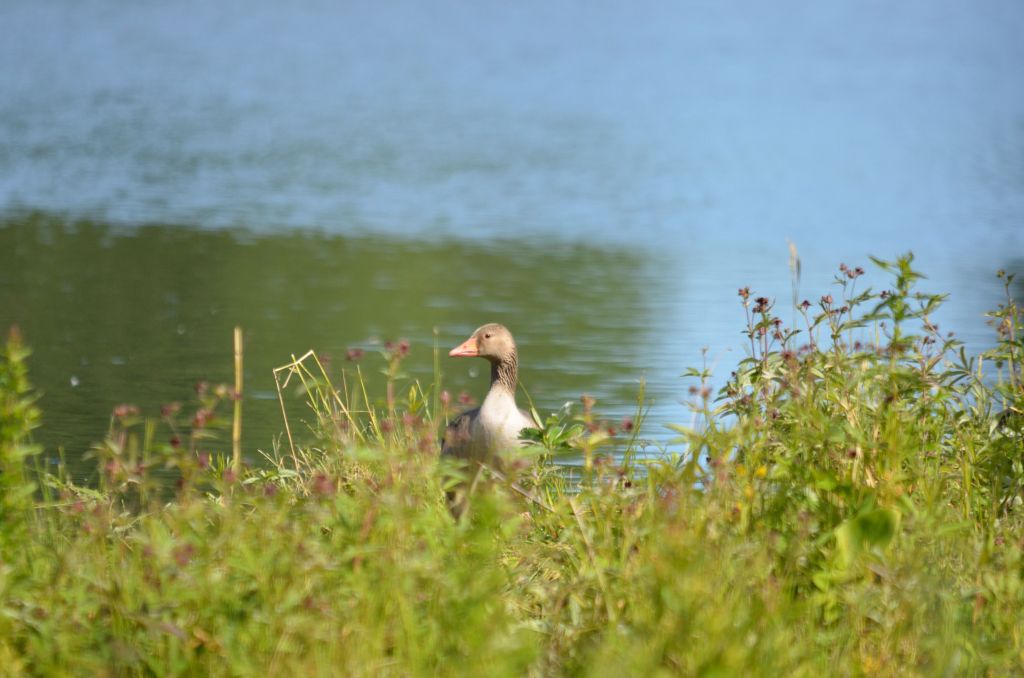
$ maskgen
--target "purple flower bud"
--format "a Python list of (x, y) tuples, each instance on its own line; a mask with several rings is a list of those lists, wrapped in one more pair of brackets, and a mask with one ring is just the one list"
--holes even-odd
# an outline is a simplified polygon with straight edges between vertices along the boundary
[(115, 407), (113, 411), (113, 415), (115, 418), (122, 419), (133, 416), (137, 416), (139, 414), (139, 410), (137, 406), (130, 404), (122, 404)]

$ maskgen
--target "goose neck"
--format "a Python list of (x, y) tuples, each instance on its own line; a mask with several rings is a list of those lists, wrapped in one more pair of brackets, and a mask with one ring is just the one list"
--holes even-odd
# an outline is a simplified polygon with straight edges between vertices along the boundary
[(517, 378), (517, 355), (513, 353), (499, 361), (495, 361), (491, 363), (491, 390), (500, 389), (505, 390), (513, 394), (515, 393)]

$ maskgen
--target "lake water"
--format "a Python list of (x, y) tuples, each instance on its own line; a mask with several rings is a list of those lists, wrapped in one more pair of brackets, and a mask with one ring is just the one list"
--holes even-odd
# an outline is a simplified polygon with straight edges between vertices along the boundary
[[(334, 356), (336, 370), (347, 347), (404, 337), (413, 342), (410, 372), (429, 381), (434, 327), (444, 348), (458, 343), (476, 326), (495, 319), (511, 327), (521, 347), (524, 382), (544, 412), (589, 392), (614, 419), (631, 411), (638, 381), (646, 378), (654, 404), (646, 435), (665, 441), (664, 422), (688, 420), (682, 372), (708, 347), (723, 377), (743, 354), (743, 314), (735, 290), (746, 284), (785, 303), (791, 298), (787, 242), (797, 245), (804, 263), (800, 297), (825, 294), (837, 266), (913, 250), (929, 279), (924, 288), (952, 295), (939, 321), (979, 351), (991, 341), (982, 313), (1000, 300), (996, 269), (1024, 271), (1024, 4), (1015, 0), (872, 2), (421, 3), (4, 1), (0, 15), (0, 326), (18, 323), (35, 351), (31, 374), (44, 393), (44, 442), (74, 458), (103, 434), (111, 407), (133, 401), (148, 409), (187, 396), (197, 379), (231, 380), (231, 327), (246, 328), (246, 448), (252, 456), (280, 431), (270, 369), (309, 347)], [(442, 359), (448, 386), (483, 394), (487, 375), (479, 364)]]

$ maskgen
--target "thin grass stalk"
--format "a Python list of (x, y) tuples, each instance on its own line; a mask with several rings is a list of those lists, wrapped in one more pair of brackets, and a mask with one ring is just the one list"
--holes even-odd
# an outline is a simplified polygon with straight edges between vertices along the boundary
[(480, 465), (481, 470), (486, 471), (490, 476), (504, 484), (515, 493), (526, 499), (545, 511), (552, 513), (556, 512), (549, 503), (547, 503), (534, 492), (530, 492), (518, 484), (509, 480), (504, 474), (490, 466), (485, 464)]
[[(293, 436), (291, 430), (284, 401), (282, 389), (288, 385), (293, 371), (297, 362), (293, 354), (292, 362), (282, 366), (273, 369), (273, 373), (277, 392), (278, 400), (281, 410), (287, 438), (288, 438), (290, 451), (296, 471), (300, 470)], [(283, 385), (280, 380), (279, 374), (285, 371), (289, 371)], [(302, 360), (314, 352), (310, 350), (298, 360)]]
[(326, 380), (326, 373), (315, 354), (311, 351), (301, 360), (297, 363), (295, 372), (302, 383), (304, 391), (308, 394), (310, 407), (319, 418), (323, 420), (324, 414), (322, 411), (322, 407), (330, 407), (328, 402), (322, 390), (318, 385), (318, 378), (304, 363), (305, 357), (312, 357), (319, 366), (324, 377)]
[[(332, 400), (345, 416), (350, 424), (351, 429), (355, 431), (357, 436), (361, 442), (365, 442), (365, 438), (359, 429), (351, 408), (347, 406), (338, 389), (334, 387), (326, 369), (315, 352), (310, 351), (302, 358), (311, 357), (319, 369), (323, 380), (327, 387), (327, 392), (330, 398), (326, 398), (322, 392), (317, 392), (324, 404), (328, 409), (333, 410), (331, 403)], [(344, 380), (343, 382), (343, 388), (347, 389)]]
[(568, 502), (577, 525), (587, 553), (589, 562), (594, 569), (604, 600), (607, 615), (610, 622), (617, 623), (617, 615), (605, 573), (603, 568), (599, 562), (595, 548), (584, 524), (576, 502), (571, 496)]
[(234, 358), (235, 380), (232, 437), (232, 448), (233, 452), (232, 465), (234, 471), (237, 475), (241, 469), (241, 434), (242, 412), (243, 364), (243, 338), (241, 326), (235, 326), (234, 331)]
[(637, 398), (637, 405), (630, 436), (626, 444), (622, 459), (622, 465), (625, 470), (631, 471), (636, 452), (636, 447), (638, 440), (640, 429), (646, 414), (645, 405), (645, 398), (646, 384), (645, 379), (641, 378), (639, 384)]
[(372, 428), (377, 438), (382, 440), (383, 436), (380, 427), (375, 410), (372, 406), (367, 391), (361, 368), (357, 364), (356, 372), (364, 402), (365, 403)]
[(433, 374), (434, 382), (431, 405), (431, 421), (436, 422), (437, 413), (440, 412), (440, 396), (442, 389), (442, 378), (440, 364), (439, 329), (436, 325), (433, 329)]

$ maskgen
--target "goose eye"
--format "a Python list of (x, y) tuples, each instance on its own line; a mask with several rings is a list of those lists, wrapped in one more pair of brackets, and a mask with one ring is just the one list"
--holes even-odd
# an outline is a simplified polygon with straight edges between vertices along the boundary
[(492, 335), (490, 333), (486, 333), (484, 336), (485, 339), (490, 339)]

